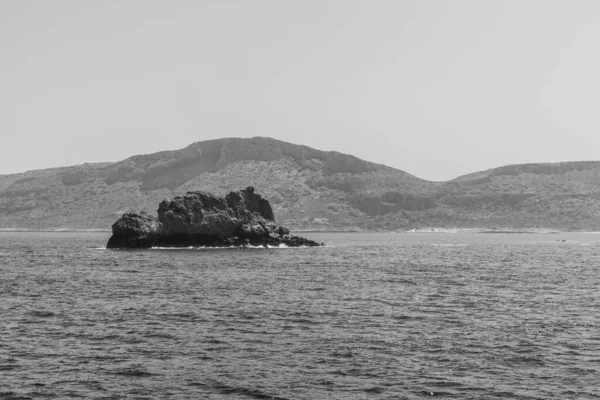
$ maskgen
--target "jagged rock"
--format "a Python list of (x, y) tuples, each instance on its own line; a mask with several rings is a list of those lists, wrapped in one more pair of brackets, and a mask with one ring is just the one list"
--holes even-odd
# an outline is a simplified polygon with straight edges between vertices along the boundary
[(161, 229), (161, 225), (157, 218), (145, 212), (137, 213), (130, 212), (123, 215), (112, 227), (113, 234), (127, 236), (141, 236), (158, 233)]
[(203, 191), (194, 191), (160, 202), (158, 210), (158, 219), (143, 212), (139, 214), (133, 213), (124, 214), (112, 227), (113, 235), (107, 244), (107, 248), (146, 248), (155, 246), (174, 247), (203, 246), (269, 245), (274, 246), (286, 245), (294, 247), (303, 246), (319, 246), (320, 244), (307, 239), (290, 235), (288, 229), (275, 224), (273, 212), (269, 202), (256, 193), (252, 187), (233, 192), (222, 198)]
[(230, 192), (226, 197), (226, 201), (228, 206), (233, 208), (237, 207), (241, 207), (253, 212), (257, 212), (264, 218), (274, 222), (274, 214), (268, 201), (264, 199), (258, 194), (255, 193), (253, 187), (248, 187), (238, 192)]
[(132, 247), (150, 247), (157, 239), (161, 231), (161, 224), (156, 217), (150, 215), (145, 212), (137, 213), (129, 212), (124, 215), (112, 225), (113, 234), (107, 244), (107, 248)]
[(189, 192), (183, 196), (178, 196), (170, 200), (165, 200), (160, 203), (158, 210), (158, 219), (162, 225), (162, 233), (166, 235), (182, 234), (201, 235), (224, 237), (236, 236), (240, 234), (247, 237), (264, 236), (266, 230), (276, 229), (273, 212), (268, 202), (259, 195), (254, 193), (252, 186), (242, 190), (229, 193), (225, 198), (216, 196), (210, 193), (199, 191)]

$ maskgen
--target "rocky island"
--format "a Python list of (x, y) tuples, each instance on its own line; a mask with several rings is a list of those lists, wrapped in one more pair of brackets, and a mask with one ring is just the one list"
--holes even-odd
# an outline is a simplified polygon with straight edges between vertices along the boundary
[(191, 191), (182, 196), (177, 196), (169, 200), (163, 200), (159, 205), (157, 218), (145, 212), (137, 213), (127, 212), (111, 226), (113, 234), (107, 244), (107, 248), (189, 247), (194, 246), (226, 247), (251, 245), (256, 246), (279, 246), (283, 245), (291, 247), (310, 246), (321, 246), (321, 244), (308, 239), (292, 235), (286, 227), (276, 225), (272, 209), (268, 201), (255, 192), (252, 186), (239, 191), (233, 191), (222, 198), (208, 192), (198, 191)]

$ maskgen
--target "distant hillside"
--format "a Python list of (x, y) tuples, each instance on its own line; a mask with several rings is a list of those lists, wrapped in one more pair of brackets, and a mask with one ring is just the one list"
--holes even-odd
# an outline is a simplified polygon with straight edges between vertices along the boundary
[(544, 227), (569, 230), (600, 230), (600, 162), (594, 161), (571, 162), (548, 164), (527, 164), (506, 166), (466, 175), (445, 183), (438, 189), (437, 196), (438, 208), (450, 210), (450, 221), (456, 219), (462, 221), (461, 225), (492, 227)]
[(183, 149), (136, 156), (114, 163), (88, 164), (0, 176), (0, 228), (53, 229), (57, 228), (106, 229), (123, 213), (130, 210), (146, 210), (154, 212), (160, 200), (191, 190), (204, 190), (223, 193), (251, 185), (271, 202), (277, 221), (294, 229), (344, 229), (395, 230), (435, 226), (444, 227), (532, 228), (537, 227), (590, 230), (600, 228), (600, 162), (580, 162), (553, 164), (534, 164), (507, 166), (464, 176), (442, 183), (425, 181), (402, 171), (335, 152), (327, 152), (268, 138), (257, 137), (249, 139), (231, 138), (197, 142)]

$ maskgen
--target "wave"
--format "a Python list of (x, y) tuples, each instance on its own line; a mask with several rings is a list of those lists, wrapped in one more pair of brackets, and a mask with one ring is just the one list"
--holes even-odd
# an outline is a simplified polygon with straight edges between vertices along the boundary
[[(191, 250), (227, 250), (238, 249), (236, 250), (245, 249), (264, 249), (266, 248), (262, 245), (233, 246), (199, 246), (177, 247), (170, 247), (154, 246), (148, 249), (142, 249), (144, 248), (136, 249), (130, 249), (133, 250), (170, 250), (174, 251)], [(283, 243), (277, 246), (267, 245), (267, 249), (280, 249), (307, 248), (311, 248), (311, 246), (289, 246)], [(90, 247), (90, 249), (95, 250), (107, 250), (106, 246), (101, 246), (97, 247)], [(323, 245), (319, 247), (331, 247), (327, 245)]]
[(70, 228), (65, 228), (5, 228), (0, 228), (0, 232), (28, 232), (51, 233), (67, 233), (71, 232), (80, 233), (102, 233), (111, 232), (111, 229), (99, 228), (82, 229), (76, 228)]
[(470, 229), (448, 228), (427, 227), (425, 228), (414, 228), (404, 232), (409, 233), (467, 233), (472, 231), (474, 231)]
[(500, 229), (480, 228), (451, 228), (429, 227), (423, 228), (414, 228), (403, 233), (440, 233), (457, 234), (455, 233), (494, 234), (496, 233), (501, 234), (551, 234), (560, 233), (563, 231), (545, 228), (504, 228)]
[[(231, 245), (233, 246), (199, 246), (177, 247), (166, 247), (156, 246), (149, 248), (152, 250), (214, 250), (237, 249), (265, 249), (265, 246), (261, 245), (257, 245), (237, 246)], [(293, 246), (291, 247), (283, 243), (277, 246), (267, 245), (266, 249), (274, 249), (297, 248), (312, 248), (309, 246)], [(321, 247), (329, 247), (325, 245)]]

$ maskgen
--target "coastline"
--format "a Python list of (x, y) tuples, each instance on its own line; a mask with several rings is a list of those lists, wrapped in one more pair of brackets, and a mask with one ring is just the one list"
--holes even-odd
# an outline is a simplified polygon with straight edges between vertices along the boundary
[(111, 229), (87, 229), (65, 228), (42, 228), (38, 229), (26, 228), (0, 228), (0, 232), (44, 232), (51, 233), (74, 232), (111, 232)]
[[(424, 227), (401, 230), (379, 230), (345, 229), (332, 229), (328, 230), (318, 229), (306, 229), (290, 230), (291, 232), (304, 233), (390, 233), (403, 234), (410, 233), (427, 234), (438, 233), (453, 234), (457, 233), (464, 234), (545, 234), (572, 233), (600, 233), (600, 230), (576, 230), (545, 228), (501, 228), (496, 229), (492, 228), (457, 228)], [(67, 233), (95, 233), (112, 233), (111, 229), (95, 228), (84, 229), (74, 228), (42, 228), (38, 229), (28, 228), (0, 228), (0, 233), (21, 232)]]

